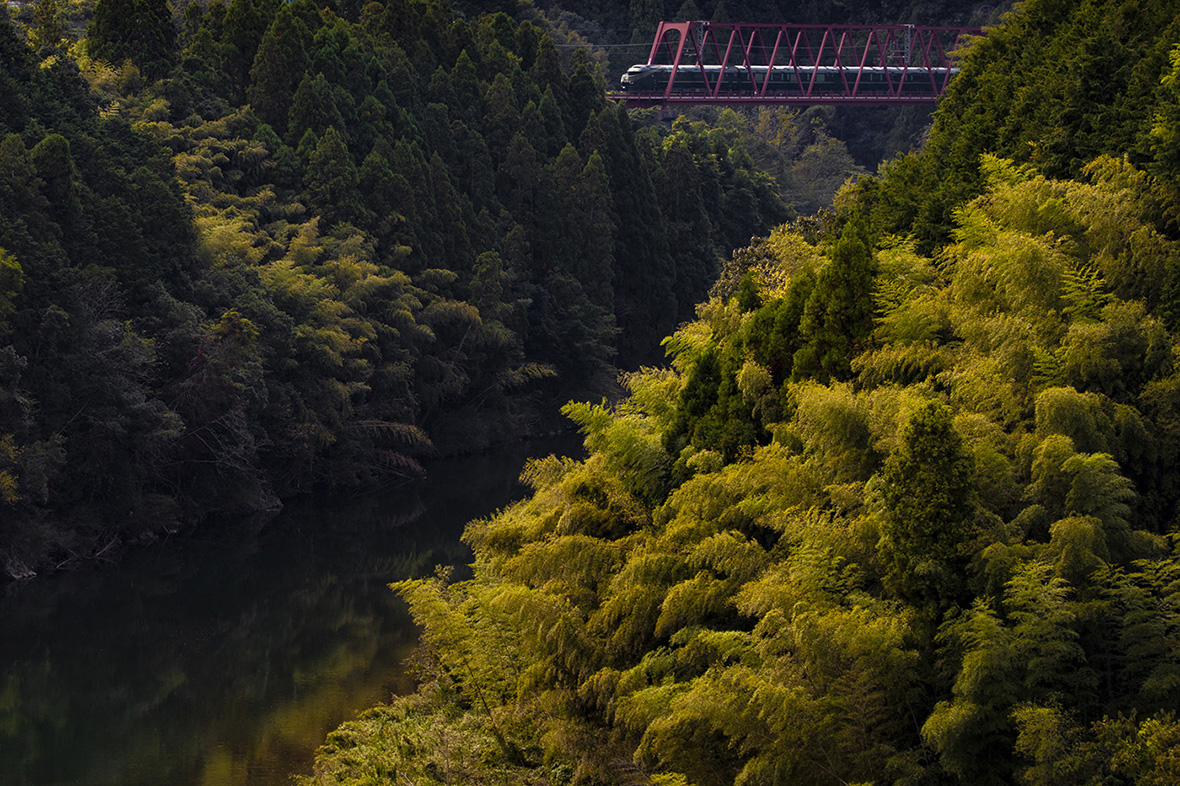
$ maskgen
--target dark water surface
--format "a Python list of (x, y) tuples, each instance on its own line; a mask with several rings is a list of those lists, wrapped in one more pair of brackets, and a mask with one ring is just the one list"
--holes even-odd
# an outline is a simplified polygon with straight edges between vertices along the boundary
[(328, 731), (365, 708), (413, 687), (401, 664), (418, 635), (402, 602), (386, 585), (402, 578), (429, 574), (437, 564), (466, 564), (470, 551), (458, 541), (466, 521), (486, 516), (525, 493), (515, 480), (527, 456), (580, 453), (578, 439), (527, 442), (483, 456), (436, 462), (424, 484), (339, 501), (297, 501), (268, 523), (244, 522), (209, 527), (128, 553), (115, 565), (96, 565), (12, 587), (0, 599), (0, 785), (103, 784), (170, 786), (223, 786), (289, 784), (291, 772), (309, 772), (312, 756)]

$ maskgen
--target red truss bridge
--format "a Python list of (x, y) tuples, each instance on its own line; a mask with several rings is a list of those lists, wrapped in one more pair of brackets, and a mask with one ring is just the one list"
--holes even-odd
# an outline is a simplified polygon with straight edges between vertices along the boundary
[(952, 54), (966, 37), (983, 34), (980, 28), (879, 25), (873, 26), (720, 23), (698, 22), (660, 23), (647, 63), (632, 66), (622, 77), (620, 91), (607, 96), (635, 107), (686, 104), (740, 105), (889, 104), (929, 103), (938, 100), (957, 71)]

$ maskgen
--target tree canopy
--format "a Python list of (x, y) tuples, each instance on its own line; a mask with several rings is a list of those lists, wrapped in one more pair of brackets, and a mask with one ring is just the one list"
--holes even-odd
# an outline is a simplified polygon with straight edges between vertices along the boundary
[[(731, 248), (787, 216), (777, 188), (734, 139), (695, 121), (671, 129), (639, 122), (605, 99), (602, 72), (585, 54), (556, 48), (564, 33), (539, 11), (510, 2), (500, 11), (463, 16), (434, 0), (342, 7), (305, 0), (189, 4), (177, 20), (166, 2), (98, 0), (84, 38), (54, 32), (48, 6), (29, 29), (0, 12), (0, 351), (4, 353), (0, 431), (4, 449), (0, 567), (14, 576), (222, 512), (272, 507), (285, 495), (322, 487), (343, 488), (415, 477), (431, 451), (475, 450), (531, 430), (569, 395), (596, 396), (616, 390), (615, 374), (658, 354), (658, 339), (689, 316)], [(712, 214), (736, 199), (749, 208), (741, 230), (708, 223), (692, 227), (693, 257), (680, 261), (671, 241), (683, 232), (660, 203), (674, 197), (655, 188), (673, 168), (686, 180), (676, 190)]]

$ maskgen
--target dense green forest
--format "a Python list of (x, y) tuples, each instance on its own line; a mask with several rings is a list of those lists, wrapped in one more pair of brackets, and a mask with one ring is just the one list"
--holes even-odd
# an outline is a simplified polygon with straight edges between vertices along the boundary
[(572, 32), (563, 32), (534, 7), (506, 1), (462, 15), (437, 0), (401, 0), (363, 5), (255, 0), (171, 5), (163, 0), (101, 0), (95, 4), (41, 0), (0, 18), (0, 568), (11, 577), (101, 554), (213, 513), (268, 509), (283, 495), (320, 487), (346, 487), (414, 477), (430, 450), (473, 450), (527, 432), (571, 395), (612, 391), (617, 370), (654, 358), (660, 338), (693, 313), (728, 253), (789, 216), (779, 186), (743, 149), (749, 118), (714, 126), (685, 118), (673, 126), (630, 115), (605, 99), (604, 68)]
[(1171, 784), (1180, 780), (1180, 364), (1180, 15), (1171, 4), (1112, 0), (1027, 0), (970, 47), (924, 146), (840, 191), (829, 219), (792, 221), (734, 254), (693, 319), (664, 340), (670, 367), (647, 367), (623, 377), (628, 395), (618, 403), (570, 403), (564, 411), (584, 432), (588, 459), (536, 459), (523, 474), (533, 496), (467, 528), (475, 575), (464, 582), (440, 575), (397, 585), (424, 629), (418, 693), (370, 711), (331, 736), (308, 783), (741, 784)]

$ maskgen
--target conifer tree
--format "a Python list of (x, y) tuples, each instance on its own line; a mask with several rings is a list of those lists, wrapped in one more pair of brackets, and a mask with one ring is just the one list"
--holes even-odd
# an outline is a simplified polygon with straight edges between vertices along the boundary
[(609, 315), (613, 325), (614, 301), (614, 278), (613, 263), (615, 254), (614, 229), (616, 219), (613, 213), (609, 183), (601, 156), (596, 152), (589, 156), (581, 172), (574, 192), (579, 206), (577, 217), (579, 226), (571, 238), (582, 251), (583, 256), (582, 277), (591, 299)]
[(902, 432), (899, 446), (887, 461), (882, 476), (882, 491), (887, 513), (877, 551), (885, 569), (885, 583), (894, 593), (922, 607), (942, 607), (962, 600), (963, 572), (970, 554), (968, 547), (973, 532), (972, 461), (952, 423), (950, 409), (939, 402), (929, 402), (913, 414)]
[(0, 172), (5, 173), (0, 182), (0, 243), (19, 258), (39, 260), (44, 264), (51, 259), (57, 262), (60, 258), (55, 254), (45, 253), (49, 250), (44, 244), (49, 244), (55, 232), (50, 220), (50, 205), (44, 194), (44, 182), (37, 176), (30, 154), (19, 134), (9, 134), (0, 141)]
[(30, 160), (37, 174), (44, 184), (43, 191), (55, 220), (63, 230), (71, 229), (80, 218), (82, 209), (78, 196), (79, 175), (71, 154), (68, 140), (60, 134), (50, 134), (40, 141), (31, 151)]
[(21, 82), (28, 82), (30, 53), (28, 48), (17, 34), (10, 19), (7, 5), (0, 7), (0, 130), (21, 130), (27, 120), (27, 104), (24, 94), (26, 85)]
[(357, 222), (366, 211), (358, 190), (359, 179), (357, 170), (350, 157), (341, 135), (334, 127), (330, 127), (319, 140), (308, 164), (304, 180), (309, 201), (328, 224), (344, 221)]
[(289, 5), (283, 3), (258, 48), (250, 74), (251, 83), (246, 95), (255, 112), (267, 123), (276, 128), (285, 128), (289, 119), (288, 115), (295, 91), (301, 82), (308, 63), (307, 48), (311, 37), (306, 27), (292, 13)]
[(318, 73), (313, 76), (309, 71), (303, 78), (290, 103), (286, 140), (290, 145), (298, 144), (301, 148), (303, 138), (308, 131), (313, 131), (317, 136), (323, 134), (329, 127), (345, 129), (345, 120), (337, 105), (333, 86), (329, 84), (323, 74)]
[(847, 223), (832, 250), (830, 263), (820, 270), (804, 311), (799, 329), (804, 344), (794, 357), (793, 374), (794, 379), (811, 378), (823, 382), (833, 379), (848, 379), (851, 375), (851, 361), (871, 333), (873, 314), (872, 292), (873, 278), (873, 260), (863, 219), (856, 217)]
[(552, 85), (547, 86), (539, 104), (538, 109), (543, 120), (548, 142), (548, 153), (552, 156), (556, 155), (566, 142), (567, 138), (563, 118)]
[(177, 54), (177, 33), (167, 0), (99, 0), (94, 9), (94, 14), (87, 32), (88, 49), (90, 56), (117, 66), (128, 60), (134, 63), (148, 79), (162, 78), (171, 67)]
[(103, 60), (115, 65), (120, 65), (123, 61), (132, 57), (131, 37), (135, 34), (136, 9), (138, 4), (135, 0), (99, 0), (94, 7), (93, 16), (87, 31), (87, 44), (88, 54), (93, 58)]
[(222, 42), (228, 46), (225, 58), (225, 67), (237, 96), (241, 99), (249, 82), (250, 72), (260, 43), (271, 23), (273, 14), (279, 4), (276, 0), (232, 0), (224, 14), (224, 22), (222, 26)]
[(529, 77), (539, 86), (543, 86), (547, 93), (552, 91), (555, 99), (555, 109), (565, 105), (566, 91), (566, 78), (552, 37), (547, 32), (542, 34), (538, 43), (535, 58), (528, 71)]

